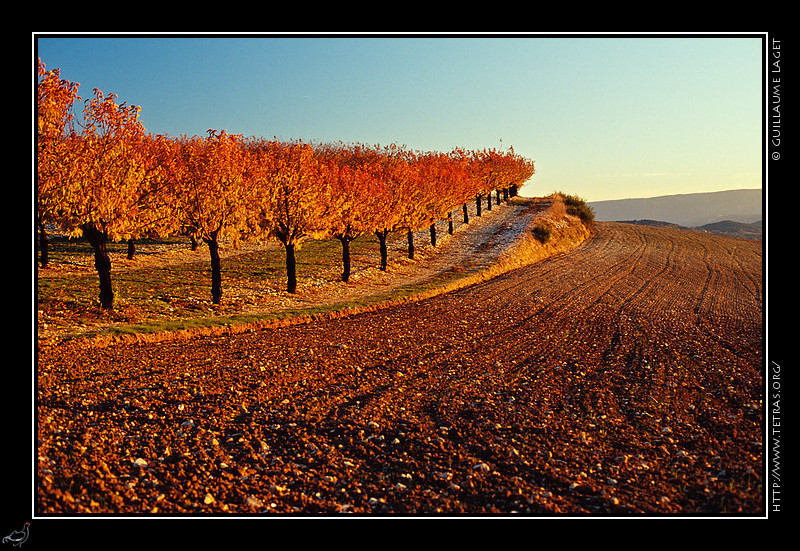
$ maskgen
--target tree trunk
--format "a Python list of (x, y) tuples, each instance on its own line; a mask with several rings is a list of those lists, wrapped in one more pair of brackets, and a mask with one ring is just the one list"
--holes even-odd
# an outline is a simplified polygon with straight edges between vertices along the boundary
[(408, 249), (408, 258), (410, 259), (414, 259), (414, 246), (413, 233), (410, 229), (407, 233)]
[(198, 247), (198, 243), (195, 237), (194, 236), (190, 236), (191, 246), (191, 251), (196, 251)]
[(468, 208), (466, 203), (465, 202), (462, 206), (463, 218), (463, 223), (468, 225), (469, 221)]
[(498, 207), (501, 203), (501, 192), (498, 188), (496, 191), (496, 200)]
[(487, 193), (487, 210), (490, 211), (492, 210), (492, 195), (491, 191)]
[(509, 198), (509, 189), (507, 188), (503, 188), (503, 197), (504, 201), (508, 202)]
[(436, 231), (435, 222), (429, 226), (430, 238), (431, 246), (436, 248)]
[(476, 216), (480, 217), (481, 215), (481, 195), (476, 195)]
[(135, 253), (135, 242), (133, 238), (132, 238), (127, 241), (127, 259), (129, 260), (133, 260)]
[(351, 271), (351, 267), (350, 246), (351, 238), (344, 236), (336, 236), (340, 241), (342, 245), (342, 255), (343, 271), (341, 280), (348, 283)]
[(205, 241), (208, 245), (211, 259), (212, 275), (212, 284), (211, 288), (212, 292), (212, 303), (217, 305), (221, 304), (222, 296), (221, 263), (219, 253), (219, 247), (217, 239), (217, 234), (215, 231), (210, 239), (205, 239)]
[(284, 243), (286, 254), (287, 285), (287, 292), (291, 294), (295, 294), (297, 289), (296, 268), (295, 245), (294, 243)]
[(99, 277), (99, 287), (100, 291), (99, 298), (101, 308), (108, 310), (113, 309), (114, 296), (111, 279), (111, 262), (106, 249), (107, 239), (107, 234), (98, 230), (91, 224), (85, 224), (82, 228), (84, 234), (92, 247), (94, 255), (94, 265)]
[(452, 212), (448, 212), (447, 221), (448, 219), (448, 231), (449, 235), (453, 235), (454, 231), (454, 227), (452, 215)]
[(45, 229), (44, 223), (39, 222), (39, 228), (40, 234), (39, 239), (40, 257), (41, 267), (46, 268), (48, 264), (49, 260), (49, 243)]
[(380, 249), (380, 257), (381, 259), (380, 268), (383, 272), (387, 270), (388, 258), (388, 254), (386, 241), (388, 233), (388, 230), (376, 230), (374, 234), (378, 237)]

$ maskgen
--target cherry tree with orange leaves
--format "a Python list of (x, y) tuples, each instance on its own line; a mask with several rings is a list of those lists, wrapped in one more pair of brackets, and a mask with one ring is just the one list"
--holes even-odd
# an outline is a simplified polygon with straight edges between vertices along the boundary
[[(408, 213), (414, 206), (414, 202), (418, 187), (417, 173), (412, 164), (412, 154), (404, 148), (393, 144), (388, 146), (375, 146), (369, 151), (370, 161), (364, 168), (369, 171), (376, 200), (374, 214), (373, 231), (379, 241), (380, 259), (380, 269), (386, 272), (388, 261), (387, 240), (389, 233), (409, 228)], [(409, 249), (409, 254), (413, 256), (413, 249)]]
[(222, 271), (219, 251), (221, 240), (228, 238), (236, 245), (242, 237), (250, 237), (254, 212), (251, 206), (256, 195), (250, 170), (250, 161), (241, 136), (228, 134), (224, 131), (209, 130), (206, 138), (182, 136), (177, 162), (172, 172), (173, 176), (178, 183), (173, 204), (181, 231), (207, 244), (210, 254), (212, 303), (219, 305), (222, 301)]
[(375, 188), (375, 182), (369, 167), (370, 159), (374, 160), (362, 144), (319, 146), (316, 151), (320, 161), (321, 177), (327, 180), (329, 187), (329, 199), (330, 205), (324, 223), (328, 234), (340, 241), (342, 249), (342, 281), (348, 283), (351, 273), (350, 243), (361, 235), (373, 232), (379, 222), (381, 194)]
[(71, 236), (84, 236), (91, 245), (100, 288), (99, 301), (103, 309), (113, 309), (114, 294), (111, 282), (111, 264), (106, 247), (109, 241), (127, 240), (138, 235), (143, 226), (149, 226), (152, 212), (164, 197), (150, 188), (154, 181), (147, 177), (149, 158), (141, 153), (145, 150), (146, 132), (139, 118), (139, 107), (116, 102), (116, 94), (105, 95), (96, 88), (94, 97), (85, 102), (81, 131), (70, 134), (65, 143), (70, 153), (64, 157), (58, 180), (58, 192), (50, 195), (55, 204), (49, 211), (49, 218)]
[(255, 209), (263, 227), (268, 227), (270, 235), (282, 243), (286, 254), (287, 292), (294, 295), (297, 291), (296, 250), (306, 238), (322, 237), (325, 233), (324, 220), (330, 209), (330, 187), (322, 176), (320, 164), (312, 146), (301, 141), (291, 142), (268, 141), (260, 140), (249, 145), (257, 167), (259, 196)]

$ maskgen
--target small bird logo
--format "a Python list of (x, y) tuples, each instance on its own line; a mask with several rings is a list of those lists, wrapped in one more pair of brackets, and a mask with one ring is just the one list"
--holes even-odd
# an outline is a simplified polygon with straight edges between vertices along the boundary
[(29, 529), (30, 523), (26, 522), (22, 530), (20, 531), (14, 531), (8, 535), (3, 538), (3, 543), (10, 543), (14, 546), (19, 547), (26, 541), (29, 535)]

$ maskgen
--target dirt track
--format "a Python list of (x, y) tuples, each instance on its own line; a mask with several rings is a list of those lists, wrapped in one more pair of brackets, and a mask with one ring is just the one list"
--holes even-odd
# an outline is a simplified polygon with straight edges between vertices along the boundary
[(293, 513), (309, 515), (348, 512), (385, 515), (432, 513), (613, 514), (763, 514), (762, 243), (669, 229), (598, 222), (596, 236), (577, 249), (471, 287), (412, 304), (335, 320), (233, 335), (82, 350), (61, 346), (41, 349), (38, 359), (38, 455), (35, 513)]

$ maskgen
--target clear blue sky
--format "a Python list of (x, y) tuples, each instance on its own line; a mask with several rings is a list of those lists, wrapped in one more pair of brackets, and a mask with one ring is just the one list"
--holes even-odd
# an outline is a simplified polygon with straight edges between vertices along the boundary
[(762, 187), (762, 36), (730, 37), (597, 36), (581, 38), (552, 35), (543, 37), (351, 37), (160, 36), (44, 37), (33, 34), (33, 49), (49, 69), (60, 68), (62, 78), (80, 83), (79, 96), (90, 99), (94, 88), (119, 95), (119, 101), (141, 106), (141, 120), (150, 133), (204, 135), (208, 129), (225, 129), (231, 133), (272, 138), (407, 145), (411, 149), (448, 151), (455, 147), (474, 149), (513, 146), (516, 152), (534, 161), (537, 173), (523, 191), (524, 195), (545, 195), (555, 190), (579, 194), (589, 201)]

